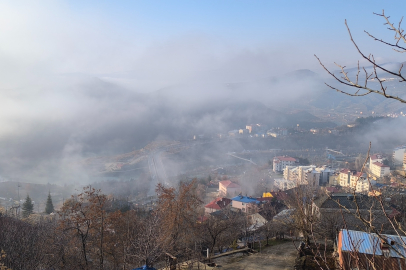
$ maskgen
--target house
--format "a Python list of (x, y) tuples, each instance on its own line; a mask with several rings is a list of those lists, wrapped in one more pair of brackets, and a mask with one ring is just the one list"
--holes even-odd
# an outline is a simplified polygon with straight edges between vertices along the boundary
[(248, 216), (248, 220), (249, 224), (251, 224), (249, 228), (248, 227), (248, 231), (254, 231), (260, 228), (267, 223), (267, 221), (263, 216), (258, 213), (255, 213)]
[(241, 193), (241, 186), (228, 180), (224, 180), (219, 182), (219, 194), (223, 196), (231, 195), (232, 196)]
[(258, 206), (260, 203), (261, 202), (256, 199), (251, 197), (240, 195), (237, 196), (231, 199), (232, 201), (232, 208), (235, 209), (239, 210), (245, 213), (251, 214), (257, 212), (258, 210)]
[(296, 159), (288, 156), (277, 156), (273, 158), (273, 171), (276, 172), (282, 172), (285, 168), (287, 166), (291, 166), (295, 164), (296, 163)]
[(277, 222), (284, 225), (292, 224), (295, 222), (294, 215), (296, 209), (292, 208), (290, 209), (285, 209), (280, 212), (276, 215), (274, 216), (272, 220), (275, 222)]
[(213, 213), (214, 212), (219, 211), (225, 208), (231, 203), (231, 199), (225, 198), (218, 198), (205, 205), (205, 214)]
[(405, 250), (406, 237), (397, 235), (377, 234), (344, 229), (339, 232), (337, 242), (337, 252), (339, 256), (340, 269), (346, 270), (355, 269), (391, 269), (395, 270), (406, 269), (406, 248)]

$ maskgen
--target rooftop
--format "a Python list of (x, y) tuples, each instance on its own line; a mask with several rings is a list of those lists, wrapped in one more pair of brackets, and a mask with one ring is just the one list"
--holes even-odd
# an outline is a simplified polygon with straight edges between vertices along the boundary
[(382, 159), (382, 156), (379, 154), (373, 154), (375, 155), (371, 155), (370, 158), (371, 160), (375, 160)]
[(230, 200), (237, 201), (247, 203), (254, 203), (258, 204), (261, 202), (256, 199), (251, 197), (239, 195), (235, 197)]
[[(343, 229), (341, 232), (342, 247), (342, 251), (353, 252), (355, 247), (357, 252), (374, 255), (383, 255), (381, 248), (381, 239), (376, 234), (359, 231), (356, 231)], [(391, 235), (381, 234), (382, 237), (387, 239), (389, 243), (393, 243), (389, 249), (390, 253), (390, 257), (395, 257), (404, 259), (406, 256), (406, 248), (405, 250), (406, 237), (401, 237), (397, 235)]]
[(273, 158), (281, 161), (288, 161), (295, 162), (296, 160), (297, 159), (287, 156), (278, 156)]
[(225, 207), (232, 202), (231, 201), (231, 200), (227, 198), (218, 198), (205, 205), (205, 209), (206, 208), (216, 209), (219, 210)]
[(240, 188), (240, 185), (237, 184), (232, 182), (230, 180), (226, 180), (218, 182), (227, 188)]
[(374, 162), (373, 164), (380, 167), (390, 167), (379, 162)]
[[(376, 234), (349, 230), (341, 230), (339, 236), (339, 244), (341, 241), (341, 249), (342, 253), (339, 257), (343, 264), (342, 267), (345, 269), (359, 269), (359, 265), (363, 269), (389, 269), (398, 270), (406, 268), (406, 262), (405, 258), (406, 254), (404, 245), (406, 238), (395, 235), (389, 235), (381, 234), (380, 237)], [(362, 254), (362, 256), (357, 256), (357, 260), (354, 260), (354, 254)], [(383, 250), (389, 251), (385, 257)], [(385, 242), (381, 241), (386, 238)]]
[[(320, 205), (320, 209), (339, 209), (344, 208), (350, 210), (357, 209), (357, 204), (360, 210), (367, 210), (371, 209), (371, 207), (375, 210), (382, 210), (381, 204), (377, 203), (376, 199), (366, 196), (360, 195), (356, 196), (356, 202), (353, 194), (339, 194), (335, 193), (337, 194), (332, 194), (332, 196), (328, 197), (323, 200), (315, 201), (316, 205)], [(386, 204), (385, 206), (385, 210), (393, 211), (393, 208)]]

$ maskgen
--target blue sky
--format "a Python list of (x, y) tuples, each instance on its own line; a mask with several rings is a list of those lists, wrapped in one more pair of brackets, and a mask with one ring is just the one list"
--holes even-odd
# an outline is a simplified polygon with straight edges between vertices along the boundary
[[(380, 62), (403, 61), (398, 54), (371, 40), (362, 31), (368, 30), (380, 37), (391, 39), (393, 34), (385, 30), (382, 19), (371, 13), (383, 10), (398, 22), (406, 5), (404, 1), (394, 1), (384, 5), (382, 1), (242, 1), (238, 0), (166, 1), (49, 1), (8, 1), (0, 3), (0, 56), (13, 63), (16, 71), (5, 64), (0, 66), (8, 71), (3, 77), (11, 78), (20, 72), (28, 79), (34, 73), (36, 78), (42, 73), (79, 73), (124, 76), (129, 73), (143, 87), (152, 81), (163, 82), (159, 86), (185, 80), (194, 80), (198, 77), (208, 78), (209, 74), (216, 73), (216, 80), (224, 74), (222, 81), (248, 80), (304, 68), (323, 73), (313, 55), (317, 54), (330, 67), (334, 67), (334, 61), (350, 66), (354, 66), (359, 58), (349, 39), (344, 23), (347, 19), (356, 40), (364, 51), (373, 53)], [(14, 86), (16, 82), (10, 82), (9, 86)]]
[(383, 9), (394, 18), (399, 19), (402, 15), (402, 6), (405, 7), (405, 2), (399, 1), (384, 5), (382, 1), (257, 1), (169, 1), (153, 1), (71, 1), (67, 2), (73, 13), (85, 15), (91, 13), (98, 14), (115, 25), (126, 28), (130, 32), (132, 27), (147, 37), (159, 39), (194, 32), (223, 37), (243, 44), (247, 42), (261, 42), (265, 40), (292, 40), (295, 36), (312, 38), (323, 32), (329, 37), (337, 37), (342, 38), (345, 33), (343, 26), (344, 19), (348, 19), (354, 30), (361, 30), (365, 27), (379, 25), (379, 20), (371, 14), (375, 12), (379, 12)]

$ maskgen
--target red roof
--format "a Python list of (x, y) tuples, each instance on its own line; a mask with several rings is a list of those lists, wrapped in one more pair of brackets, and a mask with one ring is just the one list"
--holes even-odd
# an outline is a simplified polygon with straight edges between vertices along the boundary
[(232, 182), (230, 180), (226, 180), (218, 182), (227, 188), (240, 188), (240, 185), (237, 184)]
[(380, 167), (390, 167), (379, 162), (374, 162), (373, 164)]
[(278, 156), (273, 159), (279, 159), (281, 161), (287, 161), (296, 162), (296, 159), (291, 157), (285, 156)]
[(369, 157), (371, 158), (369, 159), (373, 160), (382, 159), (382, 156), (379, 154), (375, 154)]
[(350, 170), (345, 168), (345, 169), (340, 170), (340, 173), (349, 173), (350, 171)]
[(209, 208), (219, 210), (225, 207), (229, 204), (231, 203), (231, 199), (225, 198), (218, 198), (212, 201), (204, 207), (207, 208)]

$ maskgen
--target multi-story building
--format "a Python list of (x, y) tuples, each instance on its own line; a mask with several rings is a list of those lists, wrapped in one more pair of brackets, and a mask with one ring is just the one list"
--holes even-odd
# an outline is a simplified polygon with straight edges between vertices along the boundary
[(314, 169), (310, 169), (306, 171), (304, 175), (305, 176), (305, 180), (304, 181), (308, 186), (315, 187), (319, 186), (320, 176), (320, 172), (319, 172)]
[(341, 169), (339, 173), (339, 177), (338, 182), (340, 186), (345, 187), (349, 187), (350, 185), (350, 177), (353, 172), (348, 169)]
[(320, 186), (324, 186), (328, 184), (330, 176), (332, 176), (335, 172), (335, 170), (326, 166), (322, 166), (324, 167), (319, 167), (314, 170), (318, 171), (320, 173), (320, 177), (319, 184)]
[(297, 186), (297, 182), (295, 181), (283, 179), (274, 179), (274, 187), (275, 189), (286, 190), (294, 188)]
[(390, 173), (390, 167), (380, 162), (372, 162), (374, 163), (370, 164), (370, 170), (371, 174), (378, 178), (389, 175)]
[(366, 174), (362, 174), (361, 172), (357, 172), (357, 173), (351, 175), (350, 180), (350, 187), (354, 189), (357, 193), (368, 192), (371, 190), (371, 186), (374, 186), (376, 183), (376, 181), (367, 177)]
[(284, 170), (283, 171), (283, 178), (286, 180), (292, 180), (297, 181), (295, 180), (299, 179), (299, 166), (286, 166)]
[(398, 147), (394, 149), (393, 154), (393, 162), (395, 166), (398, 165), (402, 165), (403, 163), (404, 156), (406, 148), (406, 145), (405, 145)]
[(242, 212), (250, 214), (257, 212), (258, 208), (258, 206), (260, 203), (261, 202), (256, 199), (251, 197), (239, 195), (231, 199), (232, 201), (232, 208), (241, 210)]
[(284, 170), (284, 178), (285, 180), (295, 182), (296, 185), (309, 185), (313, 187), (321, 185), (320, 184), (320, 177), (321, 173), (320, 172), (316, 170), (316, 166), (312, 165), (308, 166), (286, 166)]
[(237, 184), (232, 182), (229, 180), (219, 181), (219, 195), (222, 196), (226, 196), (228, 195), (233, 196), (237, 194), (241, 193), (241, 189), (240, 185)]
[(231, 203), (231, 199), (225, 198), (217, 198), (206, 205), (205, 206), (205, 214), (208, 214), (219, 211), (225, 208)]
[(282, 172), (285, 168), (287, 166), (291, 166), (295, 164), (296, 163), (296, 159), (288, 156), (278, 156), (273, 158), (273, 171), (276, 172)]
[(375, 162), (379, 162), (382, 163), (384, 159), (383, 158), (380, 154), (373, 154), (375, 155), (371, 155), (369, 161), (369, 168), (371, 172), (372, 168), (371, 168), (373, 163)]
[(355, 189), (356, 192), (367, 192), (371, 190), (371, 186), (374, 186), (376, 183), (376, 181), (368, 178), (366, 174), (364, 173), (353, 171), (346, 169), (344, 169), (340, 171), (339, 176), (339, 182), (340, 186), (347, 187), (351, 187), (349, 188)]

